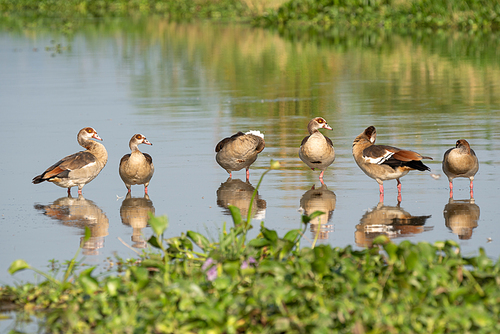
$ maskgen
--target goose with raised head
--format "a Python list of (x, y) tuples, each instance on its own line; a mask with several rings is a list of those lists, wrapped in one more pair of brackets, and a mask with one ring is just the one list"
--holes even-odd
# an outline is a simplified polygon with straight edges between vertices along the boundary
[(215, 146), (216, 160), (219, 165), (228, 172), (230, 177), (232, 177), (232, 171), (238, 171), (244, 168), (246, 169), (246, 180), (249, 181), (249, 168), (256, 160), (258, 155), (265, 147), (264, 135), (259, 131), (250, 131), (246, 133), (239, 132), (229, 137), (223, 139)]
[(310, 136), (306, 136), (302, 141), (299, 150), (299, 157), (305, 164), (313, 170), (317, 169), (321, 170), (319, 178), (323, 185), (323, 175), (328, 166), (332, 164), (335, 159), (335, 152), (332, 141), (318, 130), (323, 129), (333, 130), (327, 123), (325, 119), (321, 117), (316, 117), (309, 122), (307, 127)]
[(400, 178), (406, 175), (410, 170), (430, 171), (430, 168), (422, 163), (422, 159), (433, 159), (430, 157), (423, 156), (416, 152), (385, 145), (375, 145), (376, 135), (376, 130), (374, 126), (369, 126), (359, 135), (354, 139), (352, 150), (353, 156), (357, 164), (366, 175), (376, 180), (379, 185), (380, 195), (380, 202), (383, 202), (384, 192), (383, 181), (397, 179), (398, 201), (401, 201), (401, 185)]
[(141, 144), (152, 145), (142, 134), (136, 134), (129, 140), (129, 145), (131, 153), (123, 156), (119, 165), (119, 174), (129, 192), (131, 192), (131, 185), (144, 184), (144, 190), (147, 195), (148, 192), (148, 186), (153, 175), (154, 169), (152, 158), (149, 154), (141, 152), (137, 146)]
[(459, 177), (470, 178), (470, 196), (473, 197), (473, 182), (475, 175), (478, 171), (479, 167), (479, 162), (474, 150), (471, 149), (469, 144), (465, 139), (461, 139), (456, 142), (456, 148), (451, 148), (445, 152), (442, 163), (443, 172), (447, 175), (449, 181), (450, 193), (450, 197), (453, 197), (453, 179)]
[(51, 182), (61, 187), (68, 189), (69, 195), (71, 187), (78, 186), (78, 194), (82, 194), (82, 189), (84, 185), (90, 182), (97, 176), (107, 163), (108, 155), (103, 144), (91, 140), (94, 139), (102, 141), (94, 128), (90, 127), (86, 127), (78, 131), (77, 140), (80, 145), (86, 149), (63, 158), (48, 168), (41, 174), (33, 178), (32, 183), (37, 184), (46, 181)]

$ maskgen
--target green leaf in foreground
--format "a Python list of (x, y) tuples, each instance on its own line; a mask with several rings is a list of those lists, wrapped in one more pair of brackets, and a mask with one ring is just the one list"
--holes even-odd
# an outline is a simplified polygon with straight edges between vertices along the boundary
[(13, 261), (8, 270), (8, 271), (11, 275), (17, 272), (18, 271), (30, 268), (30, 267), (27, 263), (27, 262), (21, 259), (20, 259)]

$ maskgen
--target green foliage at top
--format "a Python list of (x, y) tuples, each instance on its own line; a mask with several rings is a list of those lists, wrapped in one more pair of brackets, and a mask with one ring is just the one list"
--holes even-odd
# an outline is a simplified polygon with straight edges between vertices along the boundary
[(259, 25), (294, 28), (312, 28), (319, 31), (326, 31), (334, 27), (352, 28), (389, 29), (418, 29), (422, 28), (443, 29), (459, 29), (469, 31), (492, 31), (500, 29), (500, 5), (499, 1), (481, 0), (304, 0), (291, 0), (283, 4), (284, 0), (111, 0), (0, 0), (0, 11), (6, 16), (21, 16), (33, 19), (43, 18), (55, 18), (78, 25), (78, 19), (124, 16), (141, 16), (160, 15), (176, 20), (206, 19), (252, 21)]
[(9, 15), (28, 15), (36, 17), (42, 16), (63, 19), (90, 18), (147, 15), (166, 15), (177, 20), (183, 20), (197, 18), (228, 19), (234, 19), (248, 15), (248, 7), (239, 1), (229, 0), (185, 0), (181, 1), (175, 0), (0, 0), (0, 11)]
[(322, 31), (327, 30), (334, 26), (341, 26), (349, 28), (359, 28), (414, 29), (421, 28), (474, 30), (487, 31), (498, 30), (500, 26), (500, 5), (499, 1), (479, 0), (336, 0), (292, 0), (279, 8), (256, 20), (261, 24), (270, 26), (305, 27)]
[[(299, 243), (308, 223), (318, 212), (302, 217), (303, 230), (291, 230), (282, 237), (262, 224), (257, 237), (245, 243), (250, 224), (234, 206), (231, 210), (234, 226), (227, 231), (224, 226), (217, 241), (211, 241), (192, 230), (178, 237), (164, 239), (164, 233), (168, 226), (167, 217), (151, 217), (149, 222), (154, 233), (148, 243), (159, 251), (147, 253), (139, 260), (125, 264), (123, 274), (95, 275), (93, 266), (76, 274), (70, 263), (63, 282), (44, 274), (47, 280), (38, 285), (28, 284), (0, 289), (0, 300), (18, 304), (20, 317), (36, 316), (42, 318), (42, 330), (51, 333), (468, 333), (472, 332), (498, 333), (500, 329), (500, 262), (495, 263), (481, 250), (477, 257), (465, 258), (454, 241), (413, 244), (407, 240), (396, 245), (383, 235), (374, 240), (375, 248), (356, 251), (349, 246), (342, 249), (325, 245), (301, 247)], [(31, 268), (25, 261), (17, 260), (11, 265), (10, 273)], [(66, 280), (70, 271), (73, 275), (73, 280)], [(270, 169), (280, 167), (273, 161)]]

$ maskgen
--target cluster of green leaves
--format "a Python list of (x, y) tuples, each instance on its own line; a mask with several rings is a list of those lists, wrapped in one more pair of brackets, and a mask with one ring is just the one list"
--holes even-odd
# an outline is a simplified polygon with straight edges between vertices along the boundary
[[(484, 254), (471, 258), (462, 258), (455, 242), (423, 243), (413, 244), (406, 241), (397, 245), (382, 237), (376, 243), (383, 251), (377, 248), (356, 251), (348, 247), (341, 249), (325, 245), (297, 248), (298, 231), (293, 231), (281, 238), (273, 231), (261, 226), (261, 234), (238, 251), (235, 247), (242, 235), (238, 233), (238, 227), (222, 233), (220, 241), (213, 243), (195, 232), (188, 232), (186, 236), (164, 240), (165, 253), (148, 255), (137, 265), (129, 265), (123, 275), (94, 276), (92, 267), (75, 276), (74, 282), (66, 282), (63, 287), (49, 280), (37, 286), (29, 284), (5, 288), (2, 293), (11, 297), (27, 313), (45, 317), (45, 330), (52, 333), (126, 333), (130, 332), (153, 333), (234, 333), (238, 332), (271, 333), (281, 332), (300, 333), (337, 332), (341, 333), (386, 332), (438, 333), (467, 332), (498, 332), (500, 311), (499, 264), (495, 264)], [(208, 269), (202, 265), (209, 257), (216, 272), (215, 277), (207, 277)], [(167, 225), (164, 217), (151, 218), (152, 226)], [(193, 256), (192, 249), (195, 244), (201, 248), (203, 256)], [(252, 256), (257, 256), (255, 264), (247, 263)], [(155, 235), (156, 241), (161, 240), (161, 235)]]
[(146, 15), (161, 15), (176, 20), (187, 20), (199, 18), (221, 20), (252, 20), (259, 25), (293, 28), (306, 27), (321, 31), (327, 31), (333, 27), (405, 29), (426, 28), (438, 29), (455, 28), (470, 31), (491, 31), (500, 29), (500, 5), (498, 1), (480, 0), (307, 0), (291, 0), (280, 6), (265, 0), (107, 0), (0, 0), (0, 11), (6, 16), (28, 16), (31, 20), (42, 18), (54, 18), (73, 25), (83, 18), (93, 18)]
[(458, 0), (454, 1), (444, 0), (311, 0), (292, 0), (277, 9), (271, 10), (267, 14), (255, 19), (255, 23), (267, 26), (311, 28), (320, 31), (328, 30), (334, 27), (359, 28), (414, 29), (419, 28), (446, 29), (450, 28), (471, 31), (497, 31), (500, 27), (500, 5), (499, 1), (477, 0)]
[(27, 13), (32, 13), (40, 16), (64, 18), (85, 17), (109, 17), (141, 14), (146, 15), (152, 14), (167, 15), (171, 16), (176, 19), (207, 18), (226, 19), (239, 17), (244, 15), (248, 9), (241, 1), (221, 0), (216, 1), (208, 0), (185, 0), (181, 1), (173, 0), (59, 0), (0, 0), (0, 11), (6, 14)]

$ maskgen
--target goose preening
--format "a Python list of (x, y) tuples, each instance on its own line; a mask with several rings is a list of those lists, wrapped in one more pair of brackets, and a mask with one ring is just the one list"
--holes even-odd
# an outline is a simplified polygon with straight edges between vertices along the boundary
[(442, 166), (443, 172), (448, 176), (450, 191), (450, 197), (453, 197), (453, 179), (459, 177), (470, 178), (470, 196), (473, 197), (473, 183), (474, 177), (479, 168), (479, 164), (478, 159), (474, 151), (470, 147), (469, 143), (465, 139), (461, 139), (456, 142), (456, 148), (451, 148), (445, 152), (443, 159)]
[(309, 122), (307, 128), (308, 128), (309, 136), (303, 138), (299, 151), (299, 156), (302, 161), (313, 170), (317, 169), (321, 170), (319, 178), (323, 185), (323, 179), (324, 171), (332, 164), (335, 159), (335, 153), (332, 141), (318, 130), (323, 129), (333, 130), (327, 123), (325, 119), (321, 117), (316, 117)]
[(352, 153), (357, 164), (365, 174), (374, 179), (378, 182), (380, 191), (380, 202), (383, 202), (384, 192), (383, 181), (397, 179), (398, 201), (401, 201), (401, 185), (400, 178), (406, 175), (410, 170), (429, 171), (431, 169), (420, 161), (423, 159), (433, 159), (430, 157), (423, 156), (416, 152), (407, 150), (403, 150), (395, 147), (383, 145), (375, 145), (376, 135), (376, 130), (374, 126), (370, 126), (354, 139)]
[(71, 187), (78, 186), (78, 194), (82, 194), (82, 189), (84, 185), (90, 182), (97, 176), (107, 163), (108, 155), (103, 144), (93, 141), (92, 139), (102, 140), (97, 133), (92, 127), (87, 127), (80, 130), (77, 136), (77, 142), (87, 150), (81, 151), (65, 157), (47, 169), (40, 175), (33, 178), (32, 183), (37, 184), (46, 181), (51, 182), (61, 187), (68, 189), (69, 195)]
[(136, 134), (129, 140), (129, 146), (132, 152), (123, 156), (119, 165), (119, 174), (129, 192), (131, 191), (131, 185), (144, 184), (144, 190), (147, 195), (148, 192), (148, 186), (153, 175), (154, 171), (154, 167), (151, 156), (146, 153), (142, 153), (138, 148), (139, 144), (153, 145), (141, 134)]
[(232, 177), (232, 171), (238, 171), (244, 168), (246, 169), (246, 179), (249, 180), (249, 168), (256, 160), (258, 155), (265, 147), (264, 135), (259, 131), (250, 131), (246, 133), (239, 132), (229, 137), (223, 139), (215, 146), (216, 160), (219, 165), (228, 172), (230, 177)]

